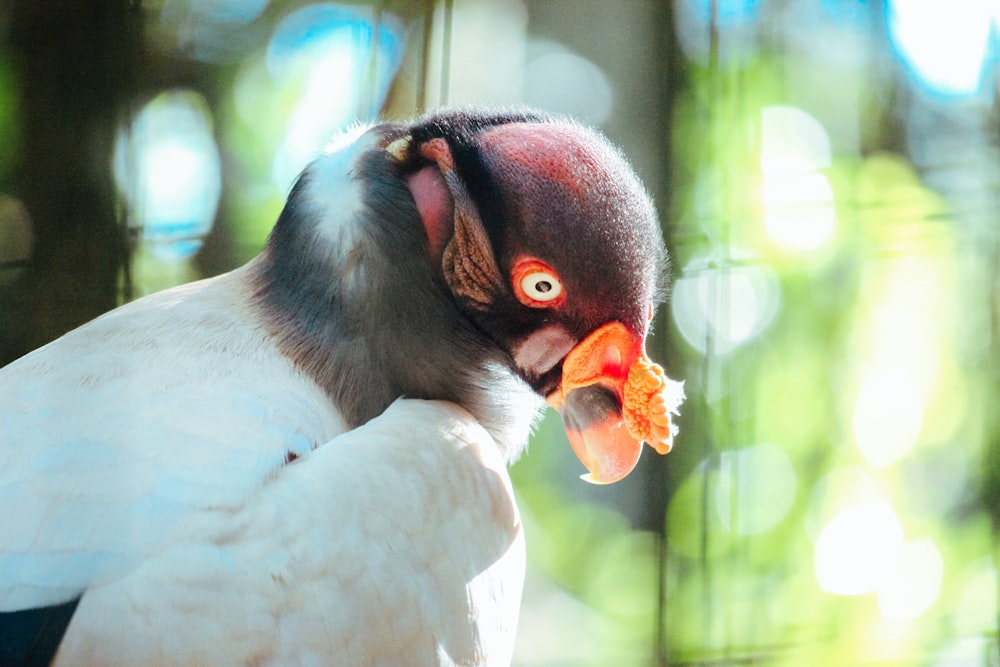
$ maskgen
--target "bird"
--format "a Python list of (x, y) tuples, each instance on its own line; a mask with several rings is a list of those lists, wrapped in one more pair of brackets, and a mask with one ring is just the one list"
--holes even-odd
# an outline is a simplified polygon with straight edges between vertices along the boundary
[(261, 253), (238, 269), (127, 302), (0, 369), (0, 585), (0, 663), (59, 665), (510, 665), (525, 570), (525, 538), (506, 467), (518, 459), (545, 405), (558, 409), (588, 482), (612, 483), (632, 471), (645, 442), (663, 454), (671, 448), (684, 389), (645, 353), (654, 310), (666, 298), (669, 263), (653, 202), (623, 153), (598, 132), (570, 119), (530, 109), (442, 108), (409, 120), (360, 124), (337, 135), (299, 175)]

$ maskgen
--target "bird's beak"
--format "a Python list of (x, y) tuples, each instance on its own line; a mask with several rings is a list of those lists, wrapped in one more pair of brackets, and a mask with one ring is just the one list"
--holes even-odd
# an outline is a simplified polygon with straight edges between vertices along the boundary
[(644, 440), (661, 454), (669, 453), (677, 427), (671, 421), (684, 397), (683, 383), (668, 379), (660, 366), (649, 360), (645, 353), (643, 336), (635, 334), (620, 322), (611, 322), (594, 331), (574, 347), (564, 360), (560, 385), (546, 400), (561, 412), (569, 439), (575, 453), (589, 471), (582, 479), (597, 484), (613, 483), (627, 476), (637, 464)]

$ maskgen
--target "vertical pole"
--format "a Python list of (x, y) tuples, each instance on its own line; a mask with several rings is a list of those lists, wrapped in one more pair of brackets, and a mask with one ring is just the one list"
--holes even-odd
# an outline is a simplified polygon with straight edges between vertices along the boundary
[(0, 366), (119, 304), (119, 286), (127, 256), (126, 228), (117, 207), (110, 165), (115, 133), (134, 94), (136, 65), (142, 54), (141, 9), (127, 0), (93, 0), (83, 3), (72, 0), (16, 0), (10, 10), (10, 47), (18, 70), (19, 118), (24, 137), (9, 192), (23, 203), (30, 217), (35, 243), (29, 266), (16, 280), (0, 289)]

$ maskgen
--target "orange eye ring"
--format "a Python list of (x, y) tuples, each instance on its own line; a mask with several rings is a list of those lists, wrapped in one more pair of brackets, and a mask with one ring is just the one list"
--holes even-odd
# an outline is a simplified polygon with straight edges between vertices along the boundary
[(511, 281), (514, 294), (523, 305), (534, 308), (552, 308), (560, 306), (565, 300), (566, 296), (562, 282), (555, 271), (546, 263), (533, 258), (524, 258), (516, 261), (511, 271)]

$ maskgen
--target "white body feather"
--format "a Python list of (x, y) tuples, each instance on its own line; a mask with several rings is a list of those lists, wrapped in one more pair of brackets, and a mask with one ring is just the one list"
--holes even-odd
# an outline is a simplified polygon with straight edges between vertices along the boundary
[(511, 658), (524, 563), (521, 527), (504, 464), (489, 436), (468, 414), (449, 403), (400, 400), (369, 424), (343, 435), (283, 469), (238, 506), (198, 512), (167, 546), (122, 578), (85, 594), (55, 665), (329, 665), (508, 665)]
[(244, 501), (283, 462), (288, 450), (300, 455), (346, 430), (341, 419), (323, 392), (274, 348), (251, 316), (241, 284), (244, 270), (163, 292), (121, 307), (5, 367), (0, 375), (0, 506), (20, 508), (0, 516), (0, 520), (0, 611), (57, 603), (77, 596), (84, 588), (112, 579), (170, 541), (183, 517), (206, 508), (233, 506)]

